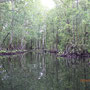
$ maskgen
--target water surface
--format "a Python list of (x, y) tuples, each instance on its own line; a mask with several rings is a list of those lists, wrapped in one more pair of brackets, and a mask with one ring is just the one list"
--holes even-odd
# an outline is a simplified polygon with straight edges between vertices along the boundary
[[(62, 58), (58, 57), (58, 59), (55, 54), (48, 54), (32, 53), (28, 53), (24, 55), (12, 56), (8, 56), (0, 57), (0, 90), (90, 90), (90, 64), (90, 60), (88, 59), (76, 59)], [(85, 82), (79, 81), (82, 79), (89, 80), (89, 81)]]

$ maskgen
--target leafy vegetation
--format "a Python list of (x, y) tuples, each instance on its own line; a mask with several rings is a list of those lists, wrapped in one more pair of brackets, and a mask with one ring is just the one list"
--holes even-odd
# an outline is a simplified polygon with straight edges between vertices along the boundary
[(71, 52), (81, 52), (85, 51), (90, 52), (90, 29), (89, 31), (90, 25), (90, 0), (54, 0), (55, 4), (56, 4), (55, 8), (48, 10), (46, 9), (48, 8), (43, 7), (40, 1), (41, 0), (10, 0), (12, 1), (0, 3), (0, 47), (1, 51), (3, 49), (11, 50), (16, 49), (28, 49), (26, 50), (35, 49), (40, 49), (57, 50), (61, 52), (65, 51), (64, 52), (66, 53)]

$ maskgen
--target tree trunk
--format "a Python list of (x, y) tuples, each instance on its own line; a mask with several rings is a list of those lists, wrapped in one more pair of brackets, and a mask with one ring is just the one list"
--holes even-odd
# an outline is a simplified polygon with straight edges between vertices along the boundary
[(3, 48), (4, 44), (4, 43), (10, 33), (7, 33), (7, 34), (3, 40), (2, 44), (1, 45)]
[(85, 25), (84, 34), (84, 45), (86, 45), (86, 40), (87, 32), (86, 31), (87, 25)]
[(73, 43), (74, 45), (76, 41), (75, 40), (75, 31), (74, 20), (73, 21)]
[(11, 36), (10, 39), (9, 48), (13, 48), (12, 42), (13, 40), (13, 33), (14, 21), (14, 0), (11, 0), (12, 10), (12, 15), (11, 28), (11, 34), (10, 32)]
[(58, 50), (58, 41), (59, 43), (58, 37), (59, 39), (58, 34), (58, 28), (57, 26), (56, 37), (56, 50)]

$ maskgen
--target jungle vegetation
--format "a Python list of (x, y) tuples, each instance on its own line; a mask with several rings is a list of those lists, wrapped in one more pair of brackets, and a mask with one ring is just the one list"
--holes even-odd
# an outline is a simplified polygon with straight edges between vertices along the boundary
[(64, 53), (71, 52), (84, 52), (82, 51), (90, 52), (90, 0), (53, 0), (55, 4), (55, 7), (51, 9), (49, 9), (41, 4), (41, 0), (0, 0), (0, 50), (22, 50), (41, 49), (52, 50), (62, 52), (66, 52)]

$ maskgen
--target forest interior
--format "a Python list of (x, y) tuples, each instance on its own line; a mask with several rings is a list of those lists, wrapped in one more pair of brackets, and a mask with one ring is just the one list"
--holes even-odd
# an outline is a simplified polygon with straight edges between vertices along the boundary
[(90, 12), (90, 0), (50, 0), (50, 3), (49, 0), (0, 0), (0, 55), (12, 55), (17, 53), (21, 53), (29, 51), (37, 51), (42, 53), (43, 52), (57, 53), (58, 56), (69, 56), (67, 55), (76, 56), (90, 56)]

